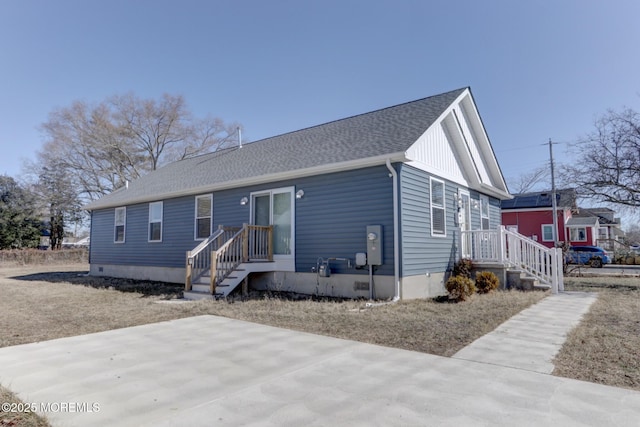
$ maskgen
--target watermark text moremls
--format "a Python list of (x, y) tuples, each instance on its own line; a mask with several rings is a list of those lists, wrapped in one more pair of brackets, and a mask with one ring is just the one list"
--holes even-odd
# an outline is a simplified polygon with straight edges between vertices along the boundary
[(2, 403), (0, 406), (1, 412), (27, 413), (31, 412), (50, 413), (94, 413), (100, 411), (100, 404), (96, 402), (60, 402), (38, 403), (27, 403), (21, 402), (17, 403)]

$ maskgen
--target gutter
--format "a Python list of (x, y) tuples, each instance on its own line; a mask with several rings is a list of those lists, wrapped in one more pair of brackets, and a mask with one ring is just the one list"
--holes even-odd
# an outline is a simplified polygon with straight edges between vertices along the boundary
[(395, 294), (392, 301), (396, 302), (400, 300), (400, 290), (399, 267), (399, 229), (398, 206), (398, 175), (394, 168), (392, 167), (390, 158), (386, 158), (386, 165), (393, 180), (393, 210), (394, 232), (394, 272)]
[[(352, 170), (385, 164), (385, 160), (405, 161), (405, 154), (400, 152), (329, 164), (324, 164), (312, 167), (243, 178), (232, 181), (216, 182), (196, 187), (191, 187), (164, 192), (147, 193), (139, 189), (139, 181), (153, 179), (157, 171), (152, 172), (131, 183), (128, 188), (123, 187), (99, 199), (86, 204), (82, 209), (90, 211), (150, 202), (186, 196), (197, 195), (212, 192), (245, 187), (286, 180)], [(130, 197), (126, 196), (127, 192), (137, 192), (138, 194)], [(117, 198), (119, 194), (125, 194), (125, 197)], [(116, 200), (109, 200), (112, 194)]]

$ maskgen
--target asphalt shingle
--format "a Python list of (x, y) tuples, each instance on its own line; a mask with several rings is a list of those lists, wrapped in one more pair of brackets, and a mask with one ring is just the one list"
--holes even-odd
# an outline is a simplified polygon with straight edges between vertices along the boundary
[(89, 210), (128, 204), (152, 199), (159, 200), (169, 195), (199, 191), (209, 187), (219, 187), (243, 180), (318, 167), (379, 156), (405, 152), (467, 88), (462, 88), (453, 91), (296, 131), (247, 144), (240, 148), (231, 148), (171, 163), (132, 182), (127, 189), (120, 189), (86, 206)]

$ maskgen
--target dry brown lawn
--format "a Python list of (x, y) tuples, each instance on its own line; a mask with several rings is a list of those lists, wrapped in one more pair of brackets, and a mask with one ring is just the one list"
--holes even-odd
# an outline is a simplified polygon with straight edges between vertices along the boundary
[(513, 315), (544, 297), (544, 293), (501, 292), (487, 295), (476, 295), (469, 301), (457, 304), (437, 302), (430, 300), (417, 300), (366, 308), (366, 301), (338, 301), (292, 300), (262, 297), (240, 302), (208, 301), (162, 304), (158, 302), (181, 293), (181, 286), (103, 278), (86, 277), (81, 267), (74, 265), (39, 268), (35, 273), (33, 268), (16, 267), (0, 269), (0, 347), (34, 342), (204, 314), (217, 315), (297, 330), (447, 356), (451, 355), (477, 338), (485, 334)]
[[(237, 302), (212, 301), (159, 303), (180, 295), (182, 287), (158, 283), (86, 277), (87, 264), (74, 264), (65, 266), (26, 267), (17, 265), (0, 268), (0, 347), (34, 342), (204, 314), (218, 315), (280, 327), (445, 356), (451, 355), (546, 295), (540, 292), (501, 292), (485, 295), (476, 295), (466, 302), (456, 304), (429, 300), (417, 300), (366, 308), (366, 301), (337, 301), (291, 300), (261, 296)], [(640, 279), (635, 278), (626, 282), (622, 279), (582, 278), (568, 280), (567, 290), (600, 291), (600, 297), (579, 327), (571, 333), (566, 344), (557, 358), (555, 374), (594, 382), (640, 389), (640, 371), (637, 354), (640, 347)], [(19, 425), (47, 426), (46, 420), (38, 417), (12, 425), (12, 414), (0, 413), (0, 427)], [(0, 387), (0, 401), (16, 398)]]
[[(280, 327), (441, 355), (449, 356), (494, 328), (513, 315), (544, 297), (543, 293), (506, 292), (475, 296), (466, 302), (456, 304), (429, 300), (418, 300), (366, 308), (366, 301), (319, 301), (261, 297), (232, 303), (222, 301), (178, 302), (160, 303), (181, 294), (182, 287), (158, 283), (89, 277), (83, 274), (88, 269), (85, 264), (30, 267), (17, 265), (0, 268), (0, 347), (29, 343), (204, 314), (218, 315)], [(19, 425), (48, 426), (47, 420), (29, 413), (24, 420), (12, 414), (0, 412), (0, 427)], [(0, 386), (0, 402), (16, 398), (10, 391)]]
[(640, 390), (640, 277), (576, 277), (565, 279), (565, 290), (598, 292), (599, 296), (578, 327), (570, 333), (564, 345), (554, 361), (555, 369), (552, 374), (587, 381)]

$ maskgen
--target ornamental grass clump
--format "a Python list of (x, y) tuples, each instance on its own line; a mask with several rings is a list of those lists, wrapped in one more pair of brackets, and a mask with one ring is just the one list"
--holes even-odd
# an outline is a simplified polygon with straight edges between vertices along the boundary
[(452, 276), (460, 276), (465, 277), (471, 279), (471, 272), (473, 267), (472, 260), (466, 258), (462, 258), (454, 264), (452, 271)]
[(476, 288), (473, 282), (470, 278), (462, 276), (451, 276), (447, 281), (445, 286), (447, 291), (449, 294), (449, 299), (457, 302), (464, 301), (476, 292)]
[(499, 287), (500, 283), (497, 275), (492, 272), (488, 271), (484, 271), (476, 273), (475, 285), (478, 293), (483, 294), (489, 293), (493, 291)]

